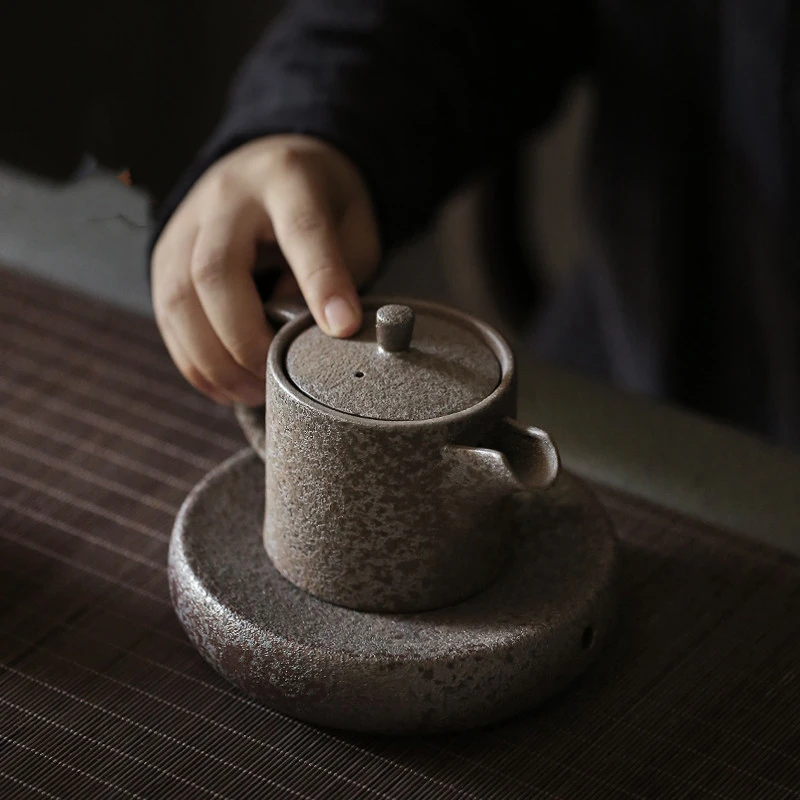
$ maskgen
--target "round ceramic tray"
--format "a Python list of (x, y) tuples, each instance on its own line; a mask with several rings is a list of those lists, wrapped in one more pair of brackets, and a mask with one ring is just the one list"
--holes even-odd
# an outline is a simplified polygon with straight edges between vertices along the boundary
[(486, 590), (459, 604), (424, 613), (387, 615), (350, 610), (321, 601), (290, 584), (274, 569), (261, 543), (264, 463), (250, 450), (237, 454), (213, 471), (192, 491), (179, 512), (173, 532), (169, 558), (170, 589), (177, 615), (195, 647), (222, 675), (275, 710), (314, 723), (345, 729), (389, 733), (429, 732), (467, 728), (494, 722), (536, 705), (577, 677), (598, 654), (611, 628), (616, 612), (617, 546), (609, 520), (589, 489), (566, 473), (551, 490), (528, 503), (521, 517), (518, 541), (512, 558), (499, 579)]

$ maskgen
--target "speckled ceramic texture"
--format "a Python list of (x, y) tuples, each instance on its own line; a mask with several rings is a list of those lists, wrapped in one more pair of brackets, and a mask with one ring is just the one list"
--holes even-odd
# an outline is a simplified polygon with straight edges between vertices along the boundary
[[(283, 327), (273, 341), (267, 363), (265, 547), (277, 570), (291, 582), (325, 601), (367, 611), (404, 612), (427, 610), (457, 602), (481, 590), (495, 577), (508, 556), (517, 494), (523, 489), (547, 486), (559, 470), (556, 449), (544, 433), (509, 423), (515, 412), (515, 376), (512, 352), (496, 332), (469, 317), (431, 303), (412, 302), (419, 315), (439, 316), (470, 331), (482, 351), (492, 353), (500, 367), (500, 380), (488, 396), (468, 408), (432, 419), (388, 420), (367, 419), (334, 410), (310, 398), (293, 384), (285, 370), (286, 353), (314, 322), (308, 313)], [(365, 303), (367, 315), (383, 303), (374, 299)], [(414, 391), (404, 400), (413, 418)], [(525, 465), (522, 473), (513, 471), (516, 464)], [(511, 439), (513, 446), (499, 453)]]
[(595, 659), (611, 629), (617, 605), (618, 564), (616, 542), (606, 514), (583, 484), (565, 473), (548, 493), (530, 499), (518, 517), (513, 551), (498, 579), (482, 592), (457, 605), (420, 614), (392, 615), (360, 612), (322, 602), (283, 579), (264, 552), (259, 536), (263, 514), (262, 465), (255, 454), (246, 450), (217, 468), (187, 498), (175, 522), (169, 553), (169, 584), (176, 612), (191, 641), (214, 668), (239, 687), (277, 711), (320, 725), (370, 732), (415, 733), (462, 729), (495, 722), (533, 707), (575, 679)]
[(395, 353), (407, 351), (411, 346), (415, 324), (416, 316), (415, 312), (408, 306), (400, 304), (388, 304), (381, 307), (376, 313), (376, 336), (378, 344), (383, 351)]
[(410, 349), (387, 353), (377, 342), (376, 311), (366, 311), (360, 333), (346, 340), (329, 337), (316, 326), (307, 328), (290, 343), (286, 357), (286, 369), (290, 379), (306, 395), (333, 409), (361, 417), (385, 420), (422, 420), (439, 417), (469, 408), (489, 396), (499, 383), (501, 374), (500, 365), (492, 348), (469, 327), (434, 314), (417, 314)]

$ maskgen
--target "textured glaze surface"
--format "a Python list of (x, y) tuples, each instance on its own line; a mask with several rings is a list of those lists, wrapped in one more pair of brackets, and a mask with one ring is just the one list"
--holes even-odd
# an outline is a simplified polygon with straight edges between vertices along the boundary
[[(327, 601), (362, 610), (410, 611), (434, 608), (460, 600), (485, 586), (495, 576), (508, 552), (510, 527), (507, 521), (515, 488), (513, 476), (501, 457), (494, 461), (472, 459), (469, 452), (443, 450), (449, 442), (458, 439), (458, 426), (473, 433), (482, 420), (469, 419), (418, 429), (402, 427), (385, 429), (333, 417), (278, 389), (269, 381), (267, 423), (265, 547), (276, 568), (293, 583)], [(484, 425), (492, 424), (484, 413)]]
[(350, 339), (337, 339), (327, 336), (316, 326), (306, 328), (291, 344), (286, 355), (286, 369), (293, 383), (303, 392), (328, 407), (360, 417), (385, 420), (424, 420), (439, 417), (469, 408), (487, 397), (499, 384), (501, 372), (495, 353), (472, 330), (455, 320), (415, 309), (416, 315), (412, 339), (408, 349), (390, 353), (379, 346), (376, 333), (376, 310), (366, 311), (361, 331)]
[(376, 335), (378, 345), (386, 352), (400, 352), (408, 350), (412, 340), (415, 321), (415, 313), (410, 306), (399, 304), (387, 304), (379, 308), (376, 314)]
[[(448, 344), (446, 330), (456, 331), (450, 338), (453, 353), (470, 337), (478, 343), (469, 352), (487, 354), (500, 373), (491, 392), (467, 409), (429, 419), (381, 420), (344, 413), (314, 400), (287, 375), (286, 360), (310, 332), (318, 330), (307, 312), (278, 330), (267, 359), (265, 429), (259, 424), (258, 412), (239, 410), (239, 417), (253, 444), (265, 457), (265, 489), (267, 508), (264, 523), (264, 545), (277, 570), (295, 585), (329, 602), (366, 611), (405, 612), (428, 610), (460, 601), (485, 587), (496, 576), (508, 554), (513, 527), (509, 522), (521, 489), (542, 489), (554, 480), (559, 466), (556, 448), (544, 433), (508, 422), (515, 414), (516, 389), (513, 353), (497, 332), (465, 314), (422, 301), (411, 301), (420, 322), (431, 321), (431, 342)], [(414, 352), (384, 353), (376, 343), (374, 325), (368, 342), (338, 341), (323, 336), (322, 346), (350, 352), (359, 343), (391, 363)], [(324, 373), (331, 363), (309, 344), (305, 367)], [(371, 320), (386, 303), (376, 298), (365, 301), (365, 316)], [(365, 381), (366, 374), (357, 369), (350, 380)]]
[[(488, 398), (458, 413), (427, 420), (397, 421), (367, 419), (336, 411), (309, 398), (285, 375), (284, 358), (309, 329), (310, 318), (296, 320), (280, 330), (271, 347), (267, 363), (265, 548), (278, 571), (297, 586), (326, 601), (366, 611), (403, 612), (426, 610), (459, 601), (485, 587), (494, 578), (508, 554), (512, 526), (508, 522), (518, 484), (504, 458), (486, 460), (443, 450), (454, 443), (490, 447), (505, 416), (513, 415), (515, 398), (513, 355), (495, 333), (432, 304), (416, 303), (419, 314), (436, 320), (441, 313), (453, 317), (449, 324), (469, 327), (502, 369), (501, 381)], [(375, 308), (365, 309), (374, 318)]]
[(410, 615), (382, 615), (355, 611), (322, 602), (280, 577), (261, 547), (260, 531), (263, 514), (262, 464), (252, 452), (244, 452), (224, 463), (192, 492), (179, 513), (171, 541), (169, 570), (171, 594), (179, 619), (196, 648), (223, 675), (276, 710), (318, 724), (355, 730), (396, 733), (429, 732), (466, 728), (494, 722), (534, 706), (576, 678), (596, 656), (611, 627), (616, 608), (617, 557), (615, 540), (605, 513), (583, 485), (565, 474), (551, 491), (528, 504), (519, 518), (517, 543), (502, 575), (488, 589), (460, 604), (432, 612)]

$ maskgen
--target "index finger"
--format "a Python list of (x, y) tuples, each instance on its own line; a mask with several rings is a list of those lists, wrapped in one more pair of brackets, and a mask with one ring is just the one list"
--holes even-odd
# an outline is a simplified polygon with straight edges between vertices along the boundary
[(315, 184), (311, 177), (301, 172), (293, 172), (276, 178), (269, 182), (265, 190), (265, 204), (270, 216), (276, 239), (294, 274), (308, 306), (318, 325), (329, 335), (341, 337), (354, 334), (361, 326), (361, 307), (356, 287), (343, 255), (334, 215), (321, 186)]

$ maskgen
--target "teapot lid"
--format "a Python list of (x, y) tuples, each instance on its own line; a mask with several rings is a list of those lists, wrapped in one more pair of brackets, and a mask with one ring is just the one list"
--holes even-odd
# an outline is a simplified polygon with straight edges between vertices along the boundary
[(303, 331), (290, 344), (286, 357), (286, 371), (297, 388), (315, 400), (333, 409), (364, 418), (398, 421), (433, 419), (471, 407), (489, 395), (500, 383), (501, 369), (493, 350), (476, 332), (457, 319), (427, 311), (417, 314), (406, 305), (383, 305), (376, 311), (365, 311), (361, 332), (346, 340), (328, 337), (315, 325)]

